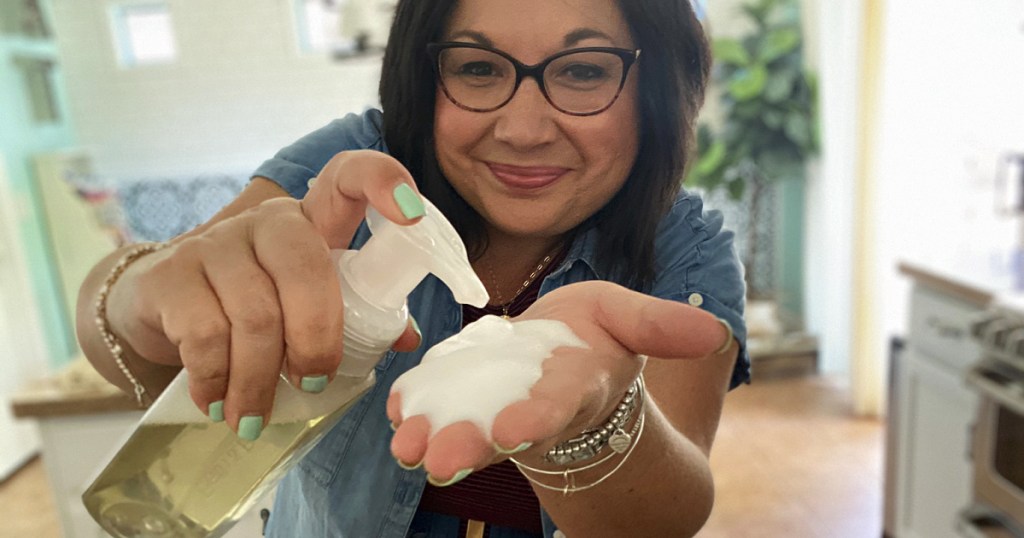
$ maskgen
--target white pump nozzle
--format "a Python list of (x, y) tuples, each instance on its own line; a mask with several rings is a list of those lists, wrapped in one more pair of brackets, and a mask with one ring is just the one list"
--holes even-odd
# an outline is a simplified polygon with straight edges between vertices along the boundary
[(372, 208), (367, 209), (367, 222), (373, 235), (357, 253), (348, 259), (346, 268), (350, 277), (349, 284), (360, 295), (384, 308), (397, 309), (402, 307), (408, 295), (428, 273), (434, 274), (450, 288), (459, 303), (482, 307), (489, 301), (488, 293), (470, 265), (464, 244), (454, 228), (434, 205), (424, 198), (425, 214), (418, 223), (408, 226), (399, 225), (390, 221)]

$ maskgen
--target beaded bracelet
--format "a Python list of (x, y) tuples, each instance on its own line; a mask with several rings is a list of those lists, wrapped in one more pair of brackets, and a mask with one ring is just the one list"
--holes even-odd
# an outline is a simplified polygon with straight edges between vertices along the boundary
[[(639, 385), (638, 392), (640, 401), (638, 416), (630, 433), (630, 444), (622, 455), (622, 459), (606, 474), (588, 484), (580, 485), (576, 484), (575, 474), (584, 471), (594, 468), (606, 462), (619, 453), (614, 452), (599, 460), (579, 468), (567, 468), (560, 471), (552, 471), (534, 468), (524, 464), (514, 458), (509, 458), (517, 467), (522, 475), (530, 482), (544, 489), (561, 492), (565, 496), (592, 488), (602, 483), (619, 470), (629, 458), (642, 436), (645, 420), (645, 407), (643, 378), (642, 374), (638, 379)], [(554, 476), (561, 476), (565, 482), (565, 486), (559, 487), (546, 484), (527, 474), (527, 471), (543, 475)]]
[(549, 450), (543, 457), (545, 461), (559, 465), (566, 465), (574, 462), (585, 461), (596, 457), (606, 446), (610, 446), (614, 452), (620, 454), (625, 451), (631, 441), (631, 435), (624, 431), (623, 427), (629, 420), (636, 406), (636, 395), (640, 388), (640, 376), (633, 383), (610, 417), (603, 425), (586, 430), (579, 436), (560, 443)]
[(147, 390), (125, 364), (123, 347), (117, 336), (112, 332), (107, 317), (107, 299), (112, 287), (131, 263), (146, 255), (166, 247), (168, 243), (147, 243), (133, 248), (120, 258), (110, 271), (99, 290), (95, 305), (95, 323), (117, 366), (132, 385), (137, 402), (140, 407), (144, 407), (143, 397)]

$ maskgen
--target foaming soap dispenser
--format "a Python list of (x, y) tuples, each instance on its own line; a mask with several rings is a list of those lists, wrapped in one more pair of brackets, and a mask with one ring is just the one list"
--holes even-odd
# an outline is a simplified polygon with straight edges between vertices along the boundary
[(393, 224), (370, 207), (366, 219), (373, 235), (360, 250), (334, 250), (344, 301), (344, 355), (334, 380), (320, 394), (309, 394), (294, 387), (282, 377), (278, 384), (270, 421), (256, 441), (242, 440), (222, 422), (213, 424), (189, 398), (187, 372), (183, 370), (146, 413), (132, 434), (85, 492), (82, 499), (91, 516), (109, 533), (116, 538), (205, 538), (222, 536), (318, 442), (323, 436), (374, 383), (373, 367), (407, 327), (408, 315), (406, 297), (429, 272), (446, 282), (458, 302), (482, 307), (488, 300), (487, 292), (468, 262), (466, 248), (452, 226), (428, 200), (424, 218), (412, 226)]

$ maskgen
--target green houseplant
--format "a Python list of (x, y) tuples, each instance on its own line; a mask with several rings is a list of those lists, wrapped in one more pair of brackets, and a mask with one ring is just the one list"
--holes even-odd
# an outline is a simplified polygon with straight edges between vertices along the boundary
[[(816, 78), (804, 68), (798, 0), (753, 0), (741, 5), (742, 16), (751, 29), (741, 37), (713, 39), (712, 48), (715, 63), (711, 84), (720, 94), (722, 116), (714, 126), (702, 121), (697, 134), (698, 159), (688, 172), (686, 183), (709, 192), (724, 190), (731, 199), (740, 201), (748, 194), (750, 223), (760, 222), (764, 210), (762, 195), (768, 183), (781, 179), (803, 178), (805, 161), (818, 152), (819, 144), (816, 97)], [(751, 225), (743, 261), (753, 267), (759, 254)]]

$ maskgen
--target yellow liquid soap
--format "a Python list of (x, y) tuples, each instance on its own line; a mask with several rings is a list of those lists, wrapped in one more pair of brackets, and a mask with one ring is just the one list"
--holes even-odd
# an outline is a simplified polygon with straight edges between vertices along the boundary
[(310, 420), (267, 425), (257, 441), (243, 441), (223, 423), (143, 424), (133, 434), (106, 468), (83, 495), (85, 506), (94, 519), (115, 538), (210, 538), (222, 536), (317, 443), (359, 398), (355, 399), (331, 413)]

